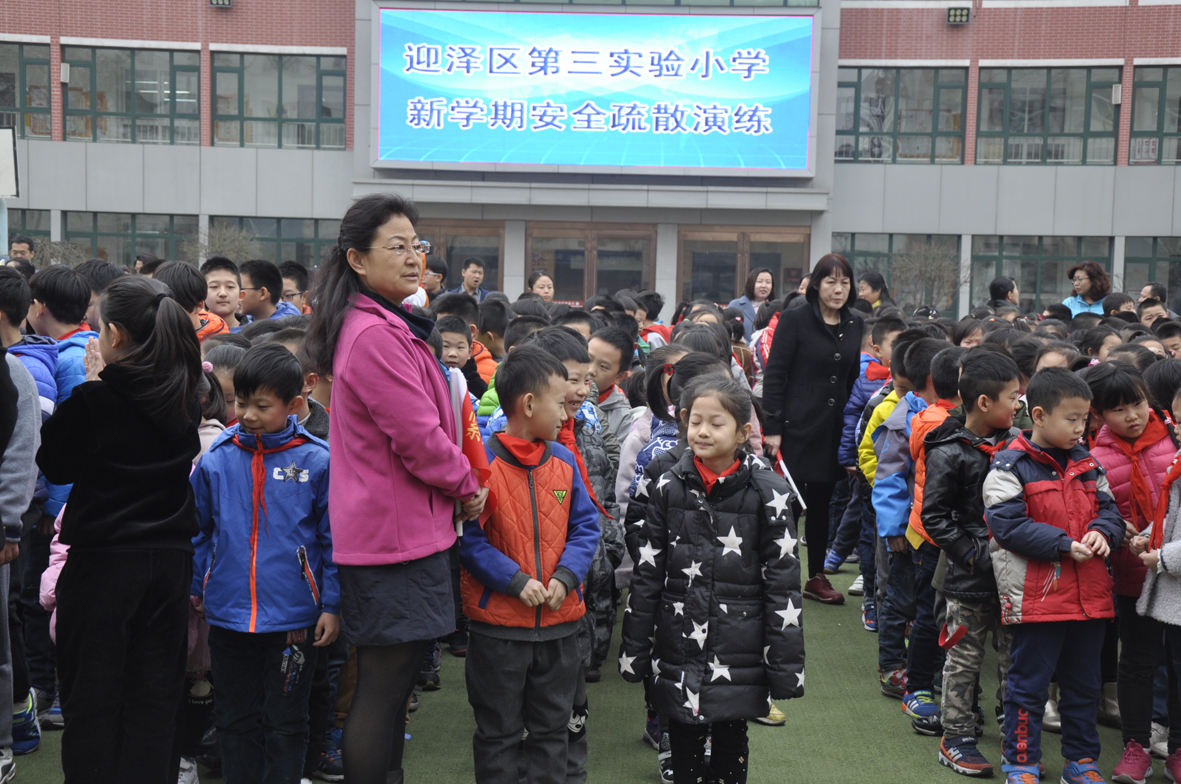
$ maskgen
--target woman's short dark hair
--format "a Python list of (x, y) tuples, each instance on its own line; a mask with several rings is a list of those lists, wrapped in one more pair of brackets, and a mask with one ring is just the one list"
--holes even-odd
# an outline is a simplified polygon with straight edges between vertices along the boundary
[[(853, 271), (851, 265), (844, 256), (834, 253), (829, 253), (822, 257), (811, 271), (811, 277), (805, 295), (808, 302), (818, 302), (820, 283), (828, 277), (844, 277), (850, 280), (850, 290), (849, 297), (853, 296), (851, 285), (853, 280)], [(848, 297), (844, 305), (850, 305)], [(885, 284), (883, 278), (882, 282), (883, 292)]]
[(393, 194), (370, 194), (356, 201), (346, 212), (342, 220), (337, 242), (313, 283), (309, 301), (314, 311), (306, 346), (314, 365), (322, 369), (324, 373), (332, 373), (336, 345), (343, 323), (356, 295), (364, 289), (359, 277), (347, 262), (347, 253), (351, 248), (367, 254), (379, 229), (394, 216), (404, 216), (412, 225), (418, 222), (419, 214), (412, 201)]
[(1111, 281), (1107, 274), (1096, 261), (1085, 261), (1068, 268), (1068, 278), (1072, 280), (1077, 272), (1082, 271), (1087, 275), (1091, 282), (1091, 289), (1088, 295), (1093, 301), (1102, 300), (1111, 290)]
[(765, 267), (761, 267), (752, 270), (747, 276), (744, 287), (744, 295), (753, 302), (755, 299), (754, 287), (757, 281), (759, 275), (765, 273), (770, 275), (772, 282), (771, 289), (765, 300), (775, 299), (775, 281), (774, 274), (771, 269)]

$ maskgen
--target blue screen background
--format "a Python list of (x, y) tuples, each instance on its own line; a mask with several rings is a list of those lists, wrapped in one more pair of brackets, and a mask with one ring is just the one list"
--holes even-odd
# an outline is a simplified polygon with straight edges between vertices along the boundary
[[(810, 112), (813, 17), (452, 11), (383, 9), (380, 16), (379, 160), (385, 161), (761, 169), (807, 169)], [(732, 119), (726, 121), (729, 132), (657, 134), (651, 114), (645, 119), (649, 131), (575, 131), (569, 114), (588, 101), (609, 113), (611, 104), (675, 102), (685, 106), (766, 107), (771, 130), (758, 135), (736, 132)], [(412, 99), (450, 107), (456, 99), (481, 99), (486, 107), (497, 99), (526, 101), (526, 127), (537, 124), (529, 119), (528, 105), (549, 101), (566, 107), (565, 129), (522, 130), (488, 127), (488, 122), (474, 122), (466, 129), (443, 113), (415, 112), (416, 128), (410, 124)], [(522, 75), (488, 74), (489, 47), (522, 47), (514, 60)], [(682, 78), (656, 78), (651, 72), (651, 53), (671, 50), (683, 59)], [(448, 46), (478, 46), (483, 61), (466, 74), (455, 57), (433, 60), (432, 46), (445, 53)], [(736, 50), (763, 50), (768, 73), (753, 72), (746, 80), (730, 61)], [(557, 73), (529, 75), (533, 61), (528, 51), (558, 49)], [(611, 52), (641, 52), (640, 77), (631, 72), (613, 76)], [(414, 45), (416, 71), (408, 73), (407, 44)], [(713, 52), (711, 77), (703, 80), (707, 52)], [(597, 70), (602, 75), (572, 74), (571, 70)], [(687, 73), (694, 58), (698, 59), (696, 73)], [(689, 113), (683, 125), (693, 126), (695, 118)]]

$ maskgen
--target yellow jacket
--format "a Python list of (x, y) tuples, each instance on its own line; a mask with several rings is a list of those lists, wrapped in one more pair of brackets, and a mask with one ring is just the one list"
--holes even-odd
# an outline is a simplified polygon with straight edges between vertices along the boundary
[(898, 404), (900, 399), (896, 391), (891, 391), (874, 410), (869, 421), (862, 439), (858, 447), (859, 467), (871, 486), (874, 484), (877, 465), (877, 458), (873, 446), (873, 434), (890, 415)]

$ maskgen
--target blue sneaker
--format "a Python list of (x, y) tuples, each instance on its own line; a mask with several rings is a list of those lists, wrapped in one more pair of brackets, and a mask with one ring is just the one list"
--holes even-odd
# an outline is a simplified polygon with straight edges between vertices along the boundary
[(41, 732), (36, 710), (36, 699), (30, 690), (23, 708), (14, 714), (12, 732), (13, 739), (12, 750), (14, 755), (24, 755), (29, 754), (37, 750), (41, 742)]
[(43, 729), (48, 730), (63, 730), (65, 722), (62, 715), (60, 701), (60, 695), (56, 695), (49, 710), (38, 717), (40, 723)]
[(870, 632), (877, 633), (878, 627), (876, 608), (875, 604), (866, 604), (862, 609), (862, 617), (863, 627)]
[(903, 697), (903, 711), (912, 718), (912, 727), (917, 733), (932, 736), (942, 734), (941, 713), (939, 705), (935, 700), (931, 691), (922, 690), (906, 693)]
[(313, 777), (322, 781), (337, 782), (344, 780), (342, 757), (340, 749), (343, 729), (334, 727), (325, 736), (324, 746), (321, 752), (316, 768), (313, 772)]
[(1088, 758), (1076, 761), (1066, 761), (1061, 779), (1062, 784), (1101, 784), (1106, 780), (1093, 760)]
[(823, 572), (826, 574), (834, 574), (838, 573), (845, 559), (841, 557), (831, 550), (829, 550), (826, 555), (823, 565)]
[(1002, 769), (1006, 776), (1006, 784), (1038, 784), (1039, 780), (1038, 766), (1034, 765), (1017, 765), (1003, 764)]

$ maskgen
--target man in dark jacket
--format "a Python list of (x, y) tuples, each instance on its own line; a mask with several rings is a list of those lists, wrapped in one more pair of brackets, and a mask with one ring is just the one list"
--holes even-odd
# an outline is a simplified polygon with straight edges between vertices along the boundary
[(943, 737), (938, 759), (941, 763), (964, 775), (991, 776), (993, 767), (976, 746), (981, 726), (976, 702), (986, 637), (991, 629), (998, 643), (1000, 687), (997, 694), (1002, 703), (1009, 665), (1010, 633), (1001, 625), (998, 595), (989, 552), (989, 533), (984, 517), (983, 484), (996, 448), (1018, 432), (1010, 430), (1019, 399), (1020, 372), (1015, 362), (1005, 354), (973, 350), (964, 357), (959, 384), (965, 418), (949, 417), (924, 438), (927, 465), (921, 516), (924, 529), (946, 555), (948, 565), (943, 589), (947, 600), (947, 620), (942, 636), (949, 647), (945, 666), (942, 705)]

